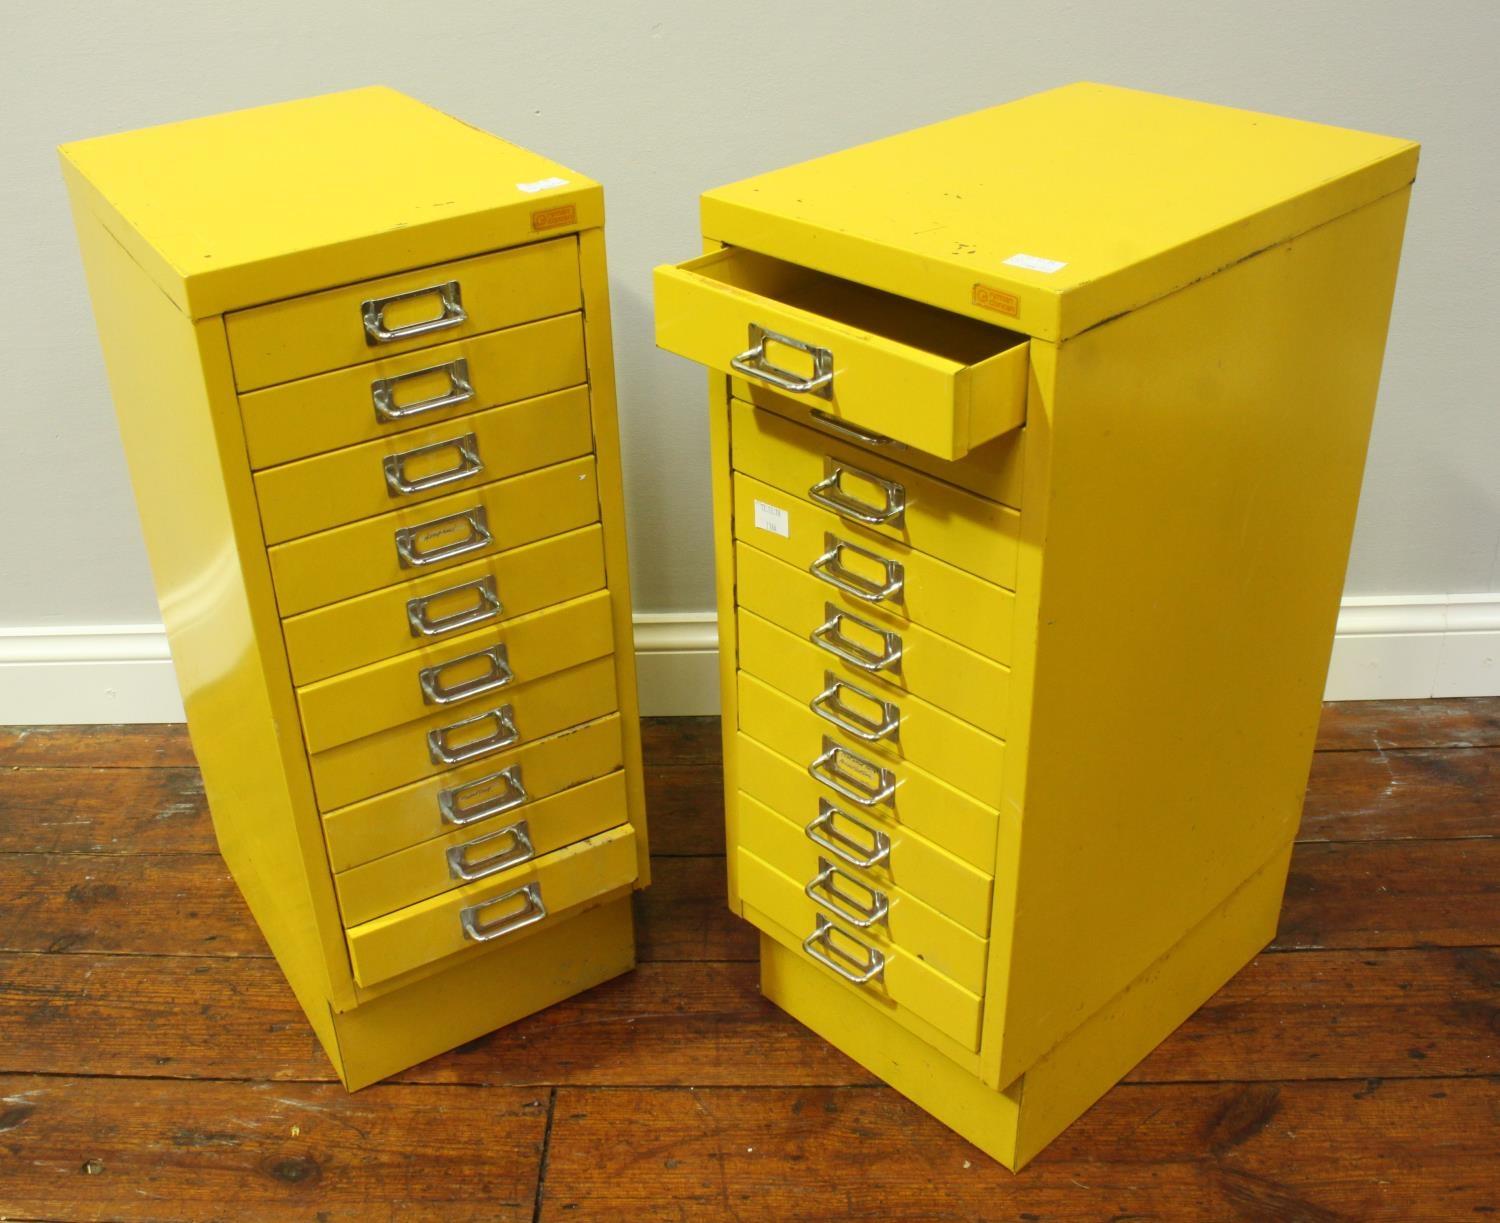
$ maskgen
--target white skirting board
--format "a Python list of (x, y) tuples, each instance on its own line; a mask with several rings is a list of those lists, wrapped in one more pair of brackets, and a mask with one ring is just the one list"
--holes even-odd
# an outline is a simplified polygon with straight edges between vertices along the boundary
[[(1325, 694), (1328, 700), (1393, 699), (1500, 695), (1500, 594), (1350, 597), (1343, 604)], [(174, 722), (184, 720), (164, 634), (159, 625), (0, 629), (0, 725)], [(711, 612), (636, 615), (635, 630), (641, 712), (648, 716), (686, 716), (717, 713), (718, 691), (715, 618)]]
[(1500, 593), (1463, 595), (1355, 596), (1343, 600), (1325, 691), (1327, 700), (1393, 699), (1500, 695)]

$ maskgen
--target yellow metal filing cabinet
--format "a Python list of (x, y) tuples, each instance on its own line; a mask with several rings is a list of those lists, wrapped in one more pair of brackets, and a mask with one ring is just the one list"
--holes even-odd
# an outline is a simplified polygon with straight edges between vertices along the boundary
[(635, 957), (629, 892), (648, 880), (600, 189), (580, 174), (378, 87), (69, 144), (62, 158), (158, 592), (221, 850), (343, 1082), (359, 1087), (631, 968)]
[(709, 367), (731, 906), (762, 931), (762, 986), (777, 1003), (1008, 1166), (1022, 1166), (1272, 937), (1310, 759), (1362, 471), (1417, 147), (1408, 142), (1085, 83), (1060, 89), (709, 191), (701, 200), (705, 255), (656, 273), (657, 342)]

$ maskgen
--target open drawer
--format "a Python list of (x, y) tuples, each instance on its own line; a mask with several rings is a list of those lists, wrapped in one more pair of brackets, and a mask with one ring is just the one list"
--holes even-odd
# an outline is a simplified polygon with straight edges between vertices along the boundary
[(740, 248), (728, 248), (655, 272), (656, 337), (658, 346), (713, 368), (780, 391), (863, 433), (891, 438), (950, 461), (1024, 423), (1029, 341), (1012, 332)]

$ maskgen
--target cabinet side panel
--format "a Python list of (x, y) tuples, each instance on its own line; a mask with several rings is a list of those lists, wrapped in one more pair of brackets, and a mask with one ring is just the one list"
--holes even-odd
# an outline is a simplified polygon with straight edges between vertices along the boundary
[(579, 254), (585, 325), (585, 340), (607, 579), (610, 591), (615, 643), (614, 652), (630, 821), (635, 829), (639, 861), (636, 888), (646, 888), (651, 878), (643, 779), (633, 626), (633, 617), (626, 528), (604, 234), (595, 227), (579, 234)]
[[(710, 464), (717, 644), (727, 857), (726, 861), (727, 897), (731, 912), (743, 916), (738, 884), (738, 743), (737, 672), (738, 668), (736, 549), (734, 527), (733, 458), (731, 436), (731, 400), (730, 379), (715, 370), (707, 370)], [(702, 240), (703, 255), (724, 249), (723, 244), (706, 235)]]
[(347, 962), (261, 542), (222, 327), (217, 317), (194, 324), (181, 313), (86, 209), (74, 207), (81, 247), (123, 441), (161, 608), (220, 847), (259, 924), (325, 1046), (333, 1045), (329, 1006), (353, 1003)]
[(986, 1078), (1006, 1084), (1132, 981), (1294, 835), (1300, 815), (1356, 509), (1408, 198), (1404, 190), (1059, 346), (1051, 389), (1032, 408), (1050, 413), (1050, 474), (1044, 491), (1028, 481), (1027, 514), (1044, 494), (1035, 609), (1031, 713), (1026, 763), (1007, 783), (1007, 810), (1020, 816), (1019, 868), (1013, 897), (997, 892), (996, 926), (1014, 921), (1010, 957), (992, 957), (985, 1039)]
[(708, 390), (718, 654), (727, 856), (727, 885), (730, 909), (743, 916), (738, 886), (738, 792), (737, 625), (736, 619), (737, 591), (729, 380), (715, 371), (708, 371)]

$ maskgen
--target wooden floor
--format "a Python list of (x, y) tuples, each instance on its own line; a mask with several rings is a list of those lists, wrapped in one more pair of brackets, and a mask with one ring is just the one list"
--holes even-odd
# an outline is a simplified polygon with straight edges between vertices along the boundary
[(0, 1218), (655, 1219), (1480, 1219), (1500, 1207), (1500, 699), (1328, 707), (1277, 942), (1024, 1171), (1014, 1177), (758, 998), (752, 932), (725, 911), (716, 721), (664, 720), (647, 727), (655, 885), (639, 898), (641, 967), (632, 975), (351, 1097), (337, 1084), (217, 856), (188, 740), (179, 728), (38, 728), (0, 733)]

